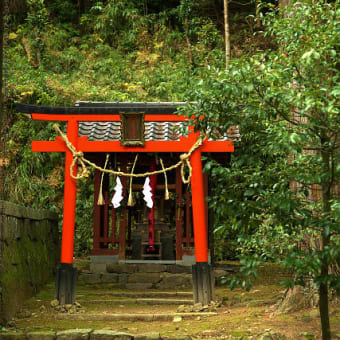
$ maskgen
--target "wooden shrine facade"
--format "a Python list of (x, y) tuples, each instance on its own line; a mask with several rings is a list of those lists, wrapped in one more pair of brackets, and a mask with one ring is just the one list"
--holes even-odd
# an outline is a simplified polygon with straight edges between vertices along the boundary
[[(114, 209), (111, 200), (113, 193), (112, 189), (114, 181), (114, 176), (104, 175), (101, 182), (101, 172), (95, 169), (94, 182), (94, 240), (91, 255), (115, 255), (119, 261), (130, 260), (143, 260), (148, 259), (168, 261), (181, 261), (184, 255), (194, 257), (194, 241), (192, 217), (192, 204), (190, 187), (182, 183), (180, 168), (178, 168), (171, 173), (167, 173), (168, 187), (170, 195), (169, 201), (164, 199), (165, 184), (163, 175), (158, 175), (158, 181), (155, 194), (155, 210), (156, 218), (155, 233), (156, 243), (162, 248), (156, 253), (148, 255), (143, 247), (147, 241), (146, 204), (140, 197), (140, 193), (143, 189), (143, 179), (134, 179), (132, 186), (135, 203), (133, 207), (128, 207), (127, 202), (129, 179), (125, 177), (121, 178), (125, 198), (121, 207)], [(115, 163), (122, 171), (129, 172), (135, 155), (131, 154), (110, 154), (111, 168)], [(166, 166), (173, 164), (179, 159), (180, 153), (170, 155), (166, 153), (157, 153), (157, 158), (161, 158)], [(148, 169), (147, 164), (152, 161), (154, 156), (139, 157), (137, 172), (142, 172)], [(94, 154), (91, 159), (98, 164), (104, 165), (105, 159), (104, 154)], [(208, 196), (208, 174), (203, 174), (204, 186), (204, 196)], [(97, 205), (101, 183), (104, 200), (104, 205)], [(205, 200), (206, 223), (208, 227), (208, 204)]]

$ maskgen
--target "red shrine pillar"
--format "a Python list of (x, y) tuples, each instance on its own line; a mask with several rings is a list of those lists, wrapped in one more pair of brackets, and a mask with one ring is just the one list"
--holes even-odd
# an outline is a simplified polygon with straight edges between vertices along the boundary
[[(75, 300), (75, 290), (77, 273), (76, 268), (73, 268), (74, 237), (75, 223), (76, 197), (76, 180), (71, 177), (70, 168), (72, 164), (73, 158), (71, 151), (67, 148), (65, 158), (65, 173), (64, 196), (63, 219), (62, 239), (61, 250), (61, 265), (58, 269), (56, 283), (56, 297), (61, 305), (66, 304), (73, 304)], [(77, 148), (78, 132), (78, 121), (74, 120), (69, 120), (67, 126), (67, 136), (70, 142)], [(77, 165), (75, 164), (73, 171), (74, 177), (77, 173)]]
[(207, 305), (213, 300), (214, 296), (213, 282), (211, 272), (212, 272), (211, 267), (208, 262), (208, 233), (205, 204), (204, 185), (202, 168), (201, 153), (199, 150), (195, 150), (192, 155), (190, 160), (192, 168), (191, 187), (192, 195), (193, 222), (196, 263), (192, 268), (194, 297), (195, 303), (201, 302), (203, 305)]

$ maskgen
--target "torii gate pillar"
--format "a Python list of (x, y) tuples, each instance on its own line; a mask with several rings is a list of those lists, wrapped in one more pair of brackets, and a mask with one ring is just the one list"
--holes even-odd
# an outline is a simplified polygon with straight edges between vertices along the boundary
[(192, 155), (190, 160), (192, 168), (191, 186), (192, 192), (193, 223), (196, 263), (192, 268), (193, 290), (195, 303), (199, 302), (203, 305), (208, 305), (214, 298), (214, 283), (212, 279), (212, 271), (211, 266), (208, 262), (208, 250), (207, 229), (205, 211), (203, 175), (202, 170), (201, 153), (198, 148)]
[[(65, 150), (65, 172), (64, 195), (63, 220), (61, 256), (61, 266), (57, 269), (55, 297), (61, 305), (68, 304), (72, 304), (75, 302), (77, 273), (77, 269), (73, 267), (74, 235), (76, 200), (76, 180), (71, 177), (70, 168), (73, 160), (73, 156), (70, 150)], [(75, 120), (70, 120), (67, 124), (67, 135), (70, 142), (77, 148), (78, 130), (78, 122)], [(73, 171), (73, 175), (76, 176), (77, 166), (74, 166)]]

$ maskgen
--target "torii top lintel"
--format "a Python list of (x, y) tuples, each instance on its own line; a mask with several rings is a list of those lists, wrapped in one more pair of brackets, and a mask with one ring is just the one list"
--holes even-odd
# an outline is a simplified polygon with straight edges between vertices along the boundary
[[(198, 132), (193, 132), (192, 128), (187, 137), (180, 136), (178, 141), (146, 141), (144, 146), (122, 146), (120, 141), (89, 141), (87, 136), (78, 137), (78, 122), (120, 122), (120, 112), (145, 112), (145, 122), (183, 122), (189, 118), (175, 114), (178, 105), (189, 105), (186, 103), (161, 103), (95, 103), (101, 106), (91, 106), (91, 102), (88, 106), (66, 107), (58, 107), (42, 106), (26, 104), (17, 104), (17, 111), (24, 113), (29, 113), (34, 120), (54, 121), (73, 122), (74, 129), (77, 128), (76, 139), (73, 132), (73, 142), (78, 150), (85, 152), (187, 152), (195, 142), (199, 134)], [(32, 141), (32, 151), (37, 152), (65, 152), (67, 148), (63, 140), (58, 135), (55, 141)], [(201, 152), (234, 152), (233, 142), (229, 140), (221, 140), (215, 141), (206, 139), (200, 149)]]

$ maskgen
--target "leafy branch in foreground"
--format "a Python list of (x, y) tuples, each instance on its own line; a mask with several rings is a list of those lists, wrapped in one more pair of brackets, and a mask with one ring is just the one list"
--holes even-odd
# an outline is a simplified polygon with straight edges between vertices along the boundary
[[(304, 284), (310, 277), (319, 288), (320, 299), (319, 304), (322, 326), (323, 340), (330, 339), (330, 331), (328, 311), (328, 287), (335, 288), (340, 286), (340, 278), (329, 271), (330, 266), (337, 265), (340, 257), (339, 196), (340, 168), (339, 61), (338, 54), (340, 42), (339, 1), (334, 3), (301, 1), (285, 8), (284, 12), (273, 10), (262, 18), (265, 28), (264, 35), (272, 38), (278, 48), (231, 61), (229, 71), (214, 70), (201, 82), (200, 87), (191, 93), (198, 106), (187, 109), (187, 116), (205, 117), (194, 121), (196, 129), (224, 134), (227, 126), (236, 125), (240, 129), (241, 139), (235, 143), (236, 151), (232, 156), (229, 170), (218, 166), (212, 170), (216, 185), (214, 198), (211, 205), (226, 228), (238, 229), (241, 250), (244, 254), (245, 272), (254, 275), (256, 265), (267, 258), (276, 260), (295, 272), (295, 279), (292, 284)], [(249, 234), (255, 236), (251, 242)], [(269, 241), (263, 244), (263, 238)]]

